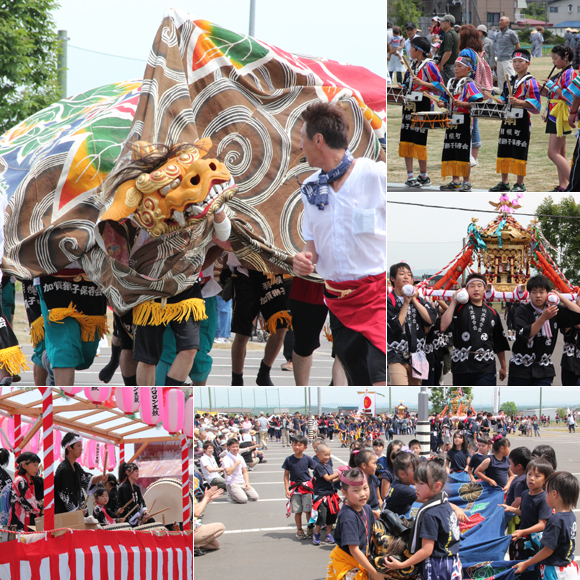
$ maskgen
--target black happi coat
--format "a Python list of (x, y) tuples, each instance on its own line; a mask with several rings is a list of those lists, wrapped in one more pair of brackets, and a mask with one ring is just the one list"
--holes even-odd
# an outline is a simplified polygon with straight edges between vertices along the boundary
[(580, 334), (579, 330), (573, 327), (567, 329), (561, 326), (560, 331), (562, 333), (564, 342), (561, 363), (562, 368), (580, 377)]
[(553, 318), (549, 320), (552, 334), (552, 338), (544, 337), (541, 329), (535, 336), (530, 339), (531, 326), (541, 315), (529, 304), (520, 304), (515, 313), (515, 320), (516, 340), (513, 346), (513, 354), (510, 362), (509, 373), (521, 378), (530, 379), (537, 379), (556, 376), (555, 369), (551, 357), (555, 347), (559, 328), (571, 327), (580, 323), (580, 314), (572, 311), (562, 305), (558, 305), (558, 314)]
[(426, 335), (426, 343), (425, 352), (430, 365), (431, 366), (442, 360), (445, 355), (449, 354), (449, 349), (448, 347), (450, 334), (447, 330), (444, 334), (440, 329), (441, 317), (439, 315), (437, 319)]
[(116, 515), (118, 496), (118, 489), (114, 486), (109, 492), (109, 501), (106, 505), (105, 508), (110, 517), (114, 518), (118, 517)]
[(90, 483), (93, 477), (91, 473), (85, 472), (79, 464), (75, 462), (73, 467), (66, 458), (58, 467), (55, 474), (55, 513), (57, 514), (75, 511), (82, 508), (84, 504), (83, 489), (89, 493)]
[(387, 299), (387, 363), (394, 363), (409, 364), (412, 353), (425, 351), (426, 345), (426, 338), (425, 327), (431, 326), (435, 321), (437, 317), (436, 311), (421, 298), (417, 298), (421, 304), (426, 307), (431, 319), (431, 324), (426, 323), (411, 302), (408, 307), (404, 326), (400, 325), (399, 314), (403, 305), (395, 293), (390, 293)]
[[(123, 518), (137, 505), (139, 507), (133, 511), (129, 517), (128, 523), (132, 525), (137, 525), (136, 522), (137, 517), (147, 508), (140, 488), (136, 483), (132, 486), (127, 478), (120, 486), (118, 492), (118, 497), (116, 509), (122, 508), (131, 499), (131, 503), (116, 517)], [(151, 523), (155, 521), (152, 517), (151, 519), (147, 520), (147, 523)]]
[(469, 373), (480, 374), (492, 372), (496, 372), (495, 354), (504, 351), (509, 351), (510, 347), (501, 323), (500, 315), (492, 308), (484, 303), (480, 307), (469, 302), (461, 305), (455, 310), (450, 328), (453, 333), (453, 340), (454, 348), (451, 359), (451, 369), (454, 374), (464, 374)]

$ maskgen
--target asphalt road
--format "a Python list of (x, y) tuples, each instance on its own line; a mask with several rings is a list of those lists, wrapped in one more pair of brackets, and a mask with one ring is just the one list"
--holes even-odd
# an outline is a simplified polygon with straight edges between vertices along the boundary
[[(300, 541), (295, 536), (295, 524), (285, 517), (286, 500), (284, 490), (282, 465), (284, 458), (292, 453), (291, 448), (283, 448), (277, 443), (269, 443), (269, 448), (266, 452), (267, 463), (259, 464), (250, 474), (250, 483), (260, 495), (258, 502), (250, 502), (244, 505), (232, 504), (221, 498), (212, 502), (206, 509), (203, 519), (205, 523), (222, 522), (227, 530), (220, 539), (221, 549), (196, 558), (194, 564), (195, 578), (199, 580), (210, 578), (229, 578), (234, 568), (237, 580), (270, 580), (275, 577), (284, 580), (320, 580), (324, 578), (332, 546), (323, 543), (316, 547), (309, 541)], [(576, 434), (558, 433), (543, 429), (541, 438), (514, 436), (509, 437), (512, 447), (526, 446), (532, 449), (539, 444), (551, 444), (556, 451), (559, 469), (572, 472), (580, 478), (580, 432)], [(340, 442), (334, 441), (331, 445), (334, 469), (348, 461), (347, 449), (340, 449)], [(406, 443), (415, 436), (398, 436)], [(580, 558), (580, 546), (577, 542), (575, 555)], [(313, 450), (309, 447), (306, 454), (311, 455)], [(580, 516), (580, 509), (576, 509), (576, 516)]]
[[(314, 352), (313, 361), (310, 377), (310, 386), (326, 386), (330, 384), (333, 360), (330, 355), (331, 351), (331, 343), (322, 335), (320, 339), (321, 347)], [(207, 386), (229, 386), (231, 379), (231, 354), (229, 345), (215, 345), (210, 354), (213, 360), (212, 370), (207, 382)], [(75, 384), (91, 386), (103, 384), (99, 381), (98, 374), (110, 359), (111, 348), (101, 348), (101, 354), (96, 358), (89, 369), (75, 372)], [(250, 342), (248, 347), (244, 369), (244, 379), (246, 386), (255, 386), (255, 381), (263, 355), (264, 343)], [(282, 371), (280, 367), (286, 361), (281, 352), (278, 356), (272, 368), (271, 377), (275, 386), (295, 386), (293, 372)], [(22, 374), (22, 381), (16, 385), (21, 386), (34, 386), (32, 368), (32, 346), (25, 343), (22, 347), (28, 358), (28, 363), (31, 369)], [(123, 381), (119, 368), (108, 385), (115, 386), (123, 386)]]

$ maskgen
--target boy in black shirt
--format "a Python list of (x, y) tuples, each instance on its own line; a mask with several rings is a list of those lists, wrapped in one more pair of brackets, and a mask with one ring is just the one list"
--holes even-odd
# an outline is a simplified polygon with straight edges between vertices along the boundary
[(527, 287), (530, 297), (530, 302), (526, 304), (520, 304), (515, 313), (516, 340), (513, 346), (513, 354), (509, 364), (508, 386), (547, 386), (552, 384), (555, 375), (555, 371), (551, 356), (555, 347), (559, 328), (573, 326), (580, 323), (580, 307), (555, 291), (563, 304), (556, 306), (547, 304), (548, 293), (552, 290), (549, 280), (543, 276), (536, 276), (529, 279)]
[(574, 578), (580, 576), (578, 564), (574, 560), (575, 540), (577, 525), (576, 518), (572, 510), (576, 507), (579, 494), (579, 482), (570, 472), (556, 472), (549, 476), (545, 483), (546, 493), (546, 499), (548, 506), (556, 512), (546, 523), (540, 544), (542, 549), (533, 557), (514, 566), (516, 573), (521, 573), (530, 566), (540, 563), (540, 567), (543, 578), (558, 579)]
[(309, 471), (314, 469), (316, 465), (312, 458), (304, 454), (308, 441), (306, 437), (301, 435), (294, 437), (292, 444), (294, 455), (287, 457), (281, 467), (285, 470), (284, 475), (284, 481), (286, 493), (289, 503), (294, 514), (297, 527), (297, 532), (296, 537), (302, 540), (312, 535), (312, 529), (308, 527), (308, 532), (306, 535), (302, 528), (302, 512), (306, 513), (306, 522), (308, 523), (311, 514), (312, 506), (313, 489), (311, 478)]
[(497, 355), (500, 365), (500, 382), (506, 378), (506, 366), (505, 351), (511, 350), (501, 323), (501, 318), (495, 310), (484, 303), (486, 280), (483, 275), (473, 273), (468, 276), (465, 287), (469, 295), (469, 300), (466, 304), (458, 305), (456, 292), (450, 306), (443, 315), (441, 321), (441, 331), (446, 332), (448, 328), (452, 330), (454, 347), (451, 368), (453, 375), (453, 384), (461, 386), (475, 386), (496, 385), (496, 374), (495, 355)]
[(331, 455), (330, 447), (324, 443), (319, 443), (317, 450), (317, 455), (318, 461), (313, 471), (314, 485), (314, 489), (313, 510), (318, 510), (318, 515), (313, 540), (314, 545), (320, 545), (320, 530), (322, 525), (326, 525), (326, 535), (325, 542), (331, 544), (335, 543), (332, 533), (333, 527), (336, 521), (339, 510), (339, 497), (335, 490), (334, 482), (339, 479), (339, 473), (334, 474), (332, 464), (330, 459)]
[[(554, 471), (552, 466), (545, 458), (535, 458), (527, 464), (527, 478), (528, 490), (523, 491), (520, 508), (515, 508), (506, 504), (501, 504), (505, 511), (519, 515), (521, 519), (520, 529), (512, 533), (512, 540), (515, 544), (513, 551), (510, 546), (510, 555), (512, 560), (521, 560), (535, 555), (540, 548), (538, 538), (534, 535), (544, 530), (546, 523), (552, 515), (552, 510), (546, 502), (546, 492), (543, 487), (547, 479)], [(520, 580), (540, 580), (539, 566), (522, 573)]]

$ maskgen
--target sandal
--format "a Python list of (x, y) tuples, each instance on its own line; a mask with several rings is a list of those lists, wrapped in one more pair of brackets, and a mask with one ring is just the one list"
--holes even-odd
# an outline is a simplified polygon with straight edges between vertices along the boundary
[(301, 529), (297, 531), (296, 536), (299, 540), (305, 540), (307, 537), (303, 530)]

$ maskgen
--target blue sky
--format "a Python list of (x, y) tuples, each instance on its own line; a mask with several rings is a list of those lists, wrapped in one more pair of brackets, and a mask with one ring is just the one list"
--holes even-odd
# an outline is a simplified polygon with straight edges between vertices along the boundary
[[(55, 11), (54, 18), (58, 29), (66, 30), (69, 38), (68, 63), (68, 97), (108, 83), (142, 78), (148, 54), (164, 13), (168, 7), (179, 8), (191, 14), (242, 34), (248, 34), (250, 0), (221, 0), (217, 2), (195, 2), (184, 0), (178, 4), (155, 0), (100, 0), (96, 3), (79, 0), (61, 0), (59, 9)], [(385, 43), (386, 3), (382, 0), (367, 0), (355, 4), (346, 0), (335, 0), (331, 3), (322, 1), (300, 0), (285, 2), (278, 0), (256, 0), (255, 37), (291, 52), (327, 58), (365, 67), (382, 77), (386, 76), (386, 56)], [(86, 51), (95, 51), (123, 57), (117, 58), (95, 54)]]
[[(244, 387), (214, 387), (212, 391), (212, 398), (216, 397), (218, 406), (227, 406), (229, 396), (230, 406), (240, 407), (243, 398), (244, 407), (254, 406), (254, 393), (257, 406), (266, 406), (266, 390), (269, 407), (278, 407), (278, 395), (279, 393), (281, 407), (304, 405), (304, 387), (263, 388)], [(521, 409), (539, 406), (540, 387), (500, 387), (500, 402), (513, 401)], [(321, 400), (323, 406), (358, 405), (357, 391), (364, 391), (364, 388), (348, 387), (321, 387)], [(577, 405), (580, 401), (580, 392), (573, 387), (546, 387), (542, 393), (543, 407)], [(391, 389), (391, 399), (393, 407), (401, 401), (407, 406), (416, 407), (419, 387), (384, 387), (376, 390), (386, 396), (377, 398), (378, 406), (389, 406), (389, 389)], [(489, 410), (493, 409), (493, 387), (473, 387), (474, 406), (478, 411), (481, 407)], [(208, 404), (208, 387), (195, 387), (194, 394), (196, 407), (200, 405), (200, 395), (205, 408)], [(310, 387), (312, 406), (316, 409), (318, 387)]]

